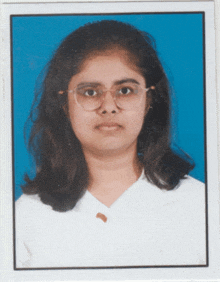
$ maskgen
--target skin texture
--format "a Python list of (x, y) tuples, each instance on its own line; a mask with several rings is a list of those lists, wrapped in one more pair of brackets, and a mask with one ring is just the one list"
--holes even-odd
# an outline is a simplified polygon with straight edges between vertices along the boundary
[[(142, 127), (145, 116), (150, 106), (150, 99), (146, 97), (146, 92), (142, 92), (141, 102), (137, 108), (130, 110), (125, 110), (118, 107), (115, 102), (111, 93), (107, 91), (102, 105), (97, 109), (93, 111), (87, 111), (76, 103), (73, 93), (68, 93), (68, 114), (74, 131), (81, 144), (88, 165), (90, 176), (90, 183), (88, 189), (96, 198), (106, 205), (109, 206), (128, 188), (135, 182), (140, 175), (142, 169), (138, 161), (137, 154), (137, 139)], [(146, 83), (144, 78), (128, 59), (122, 51), (115, 51), (110, 53), (108, 52), (101, 55), (91, 57), (84, 62), (79, 73), (72, 77), (68, 89), (75, 89), (81, 82), (97, 82), (103, 85), (107, 89), (111, 89), (115, 82), (124, 79), (135, 79), (143, 89), (146, 88)]]

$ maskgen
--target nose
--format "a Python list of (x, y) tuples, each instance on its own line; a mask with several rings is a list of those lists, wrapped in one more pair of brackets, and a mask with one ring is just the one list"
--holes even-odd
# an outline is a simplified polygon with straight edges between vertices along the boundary
[(114, 97), (110, 91), (105, 91), (107, 92), (103, 93), (103, 100), (100, 108), (99, 109), (99, 113), (103, 115), (104, 114), (109, 114), (107, 113), (114, 114), (115, 114), (119, 112), (119, 109), (114, 98)]

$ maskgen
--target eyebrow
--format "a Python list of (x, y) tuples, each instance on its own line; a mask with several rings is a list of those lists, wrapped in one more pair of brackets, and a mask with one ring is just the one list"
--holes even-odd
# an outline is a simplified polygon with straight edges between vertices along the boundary
[(129, 82), (134, 83), (139, 85), (140, 83), (136, 80), (131, 78), (127, 78), (125, 79), (119, 80), (114, 82), (114, 85), (118, 85)]
[[(78, 84), (77, 87), (78, 88), (85, 87), (89, 86), (89, 87), (93, 86), (91, 87), (103, 86), (103, 84), (99, 82), (82, 82)], [(114, 81), (114, 83), (112, 84), (116, 85), (120, 85), (124, 83), (129, 83), (127, 82), (134, 83), (140, 85), (140, 83), (136, 80), (132, 78), (127, 78), (123, 79)]]
[(91, 87), (91, 86), (94, 87), (101, 86), (102, 84), (98, 82), (82, 82), (78, 84), (77, 87), (77, 88), (88, 87), (86, 86)]

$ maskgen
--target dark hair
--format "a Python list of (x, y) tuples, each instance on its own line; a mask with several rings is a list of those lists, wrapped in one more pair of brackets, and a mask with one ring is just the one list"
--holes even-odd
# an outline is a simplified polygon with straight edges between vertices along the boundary
[[(55, 211), (66, 211), (72, 209), (88, 187), (88, 169), (80, 144), (73, 131), (69, 120), (64, 111), (64, 107), (67, 107), (67, 94), (59, 95), (58, 91), (68, 89), (68, 85), (73, 75), (78, 73), (83, 62), (89, 55), (117, 48), (127, 51), (146, 80), (147, 87), (156, 86), (150, 91), (152, 106), (145, 118), (143, 127), (138, 138), (138, 154), (143, 165), (147, 179), (160, 188), (170, 190), (177, 186), (179, 182), (193, 167), (186, 155), (180, 156), (171, 149), (170, 134), (170, 92), (167, 78), (157, 54), (154, 40), (149, 34), (140, 31), (128, 24), (116, 21), (104, 21), (91, 23), (79, 28), (73, 32), (62, 42), (49, 64), (47, 73), (42, 86), (42, 95), (37, 107), (33, 108), (31, 117), (33, 124), (29, 141), (29, 148), (36, 161), (36, 176), (32, 179), (25, 175), (26, 184), (22, 188), (25, 194), (38, 194), (43, 202), (52, 206)], [(37, 113), (36, 118), (33, 116)]]

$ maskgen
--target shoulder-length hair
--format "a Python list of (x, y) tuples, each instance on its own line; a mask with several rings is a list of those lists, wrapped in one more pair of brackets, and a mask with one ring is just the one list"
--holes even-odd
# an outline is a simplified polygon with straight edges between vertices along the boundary
[(145, 175), (150, 182), (162, 189), (170, 190), (177, 186), (179, 182), (193, 167), (187, 156), (180, 156), (171, 149), (170, 132), (170, 91), (167, 78), (157, 54), (154, 40), (148, 33), (140, 31), (128, 24), (116, 21), (108, 20), (88, 24), (79, 28), (66, 37), (59, 47), (48, 65), (48, 70), (42, 85), (41, 99), (37, 106), (33, 108), (30, 117), (33, 123), (29, 143), (29, 149), (35, 158), (36, 166), (36, 176), (32, 179), (25, 175), (25, 185), (21, 186), (25, 194), (38, 194), (43, 202), (52, 206), (53, 210), (64, 211), (72, 209), (88, 187), (88, 170), (80, 142), (76, 137), (64, 109), (68, 107), (67, 94), (60, 95), (59, 91), (68, 89), (68, 85), (72, 77), (79, 72), (82, 64), (88, 56), (116, 48), (124, 50), (129, 54), (130, 58), (145, 78), (147, 87), (154, 86), (149, 92), (151, 99), (151, 108), (145, 118), (143, 126), (138, 138), (138, 155), (144, 167)]

